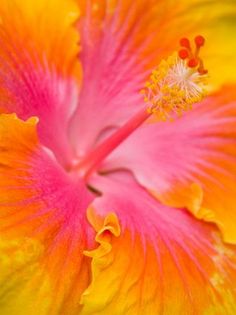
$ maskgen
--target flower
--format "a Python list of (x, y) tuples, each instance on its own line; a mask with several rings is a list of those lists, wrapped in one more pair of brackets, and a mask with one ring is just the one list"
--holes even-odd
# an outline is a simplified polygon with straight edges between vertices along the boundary
[[(111, 315), (147, 314), (232, 315), (236, 313), (235, 203), (236, 111), (235, 76), (232, 70), (235, 64), (235, 43), (232, 38), (235, 30), (235, 1), (224, 2), (196, 0), (179, 2), (156, 0), (118, 1), (86, 0), (1, 0), (0, 9), (0, 298), (0, 314), (9, 315)], [(209, 71), (207, 93), (205, 97), (205, 81), (207, 77), (205, 66)], [(189, 39), (195, 39), (195, 51)], [(179, 49), (179, 38), (181, 46), (178, 55), (173, 52)]]

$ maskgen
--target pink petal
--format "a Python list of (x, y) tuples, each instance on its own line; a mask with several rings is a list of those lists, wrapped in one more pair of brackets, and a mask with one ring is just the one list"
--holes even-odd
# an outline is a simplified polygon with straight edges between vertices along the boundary
[[(203, 191), (203, 200), (202, 207), (210, 210), (211, 217), (206, 218), (218, 223), (224, 234), (225, 239), (232, 242), (236, 241), (235, 227), (232, 218), (236, 218), (236, 212), (234, 208), (236, 201), (236, 170), (235, 166), (236, 156), (236, 105), (234, 87), (224, 88), (217, 94), (211, 96), (201, 103), (196, 105), (194, 109), (173, 122), (163, 122), (146, 124), (132, 135), (118, 148), (104, 165), (104, 169), (109, 170), (119, 168), (126, 168), (132, 171), (141, 184), (153, 191), (164, 203), (174, 206), (187, 206), (186, 201), (188, 200), (189, 188), (193, 183), (197, 183)], [(199, 206), (194, 210), (190, 205), (190, 210), (198, 215)], [(202, 199), (200, 191), (198, 198)]]
[(143, 1), (123, 0), (118, 1), (96, 0), (85, 1), (79, 0), (81, 15), (78, 28), (81, 36), (81, 48), (80, 57), (83, 73), (83, 78), (77, 111), (70, 124), (71, 140), (78, 156), (83, 156), (95, 145), (116, 128), (128, 120), (134, 113), (139, 111), (144, 105), (139, 92), (144, 86), (146, 80), (152, 69), (158, 65), (162, 59), (167, 57), (179, 48), (179, 39), (188, 35), (191, 39), (199, 33), (206, 36), (207, 43), (204, 49), (206, 67), (211, 66), (211, 76), (214, 87), (229, 79), (236, 79), (228, 70), (224, 76), (221, 69), (227, 66), (225, 60), (231, 56), (235, 56), (235, 49), (232, 44), (233, 27), (223, 22), (233, 14), (233, 2), (226, 6), (201, 0), (185, 1), (165, 1), (147, 0)]
[[(83, 83), (81, 89), (78, 108), (71, 124), (71, 138), (78, 155), (82, 156), (106, 135), (129, 118), (144, 105), (140, 92), (150, 71), (161, 59), (177, 48), (179, 36), (175, 33), (170, 33), (168, 39), (165, 34), (166, 30), (176, 23), (181, 23), (172, 16), (179, 13), (184, 9), (174, 5), (167, 4), (168, 9), (161, 16), (156, 13), (160, 8), (159, 3), (154, 1), (119, 1), (113, 5), (111, 1), (90, 1), (85, 4), (81, 0), (82, 14), (79, 23), (79, 31), (81, 35), (81, 49), (80, 58), (83, 69)], [(79, 142), (77, 137), (81, 138)]]
[[(15, 113), (23, 120), (33, 116), (39, 117), (38, 131), (41, 142), (54, 152), (60, 162), (66, 166), (72, 158), (72, 153), (67, 136), (67, 129), (68, 121), (77, 103), (78, 89), (75, 74), (76, 66), (70, 67), (75, 63), (77, 50), (75, 51), (77, 36), (76, 32), (72, 27), (72, 23), (76, 20), (78, 12), (72, 2), (63, 0), (49, 2), (44, 0), (39, 0), (37, 5), (33, 5), (27, 0), (23, 2), (16, 0), (11, 3), (7, 0), (3, 0), (0, 9), (0, 18), (1, 22), (0, 29), (0, 112)], [(55, 12), (55, 5), (59, 6)]]
[(93, 185), (100, 188), (104, 193), (102, 197), (95, 200), (89, 218), (97, 232), (96, 239), (98, 243), (97, 249), (85, 253), (92, 258), (92, 282), (82, 297), (83, 308), (82, 315), (93, 314), (140, 314), (144, 315), (155, 314), (205, 314), (232, 314), (236, 311), (235, 304), (235, 247), (223, 246), (217, 230), (213, 225), (197, 221), (183, 209), (179, 210), (163, 206), (144, 189), (136, 184), (131, 176), (121, 172), (108, 177), (101, 177), (94, 180)]
[(80, 296), (89, 283), (89, 274), (90, 262), (83, 254), (83, 250), (90, 248), (94, 243), (94, 233), (86, 219), (86, 211), (89, 205), (94, 198), (80, 179), (71, 177), (62, 168), (42, 147), (37, 140), (35, 120), (31, 119), (26, 122), (21, 121), (12, 115), (0, 115), (0, 146), (1, 150), (0, 161), (0, 257), (0, 285), (1, 309), (6, 315), (13, 306), (16, 314), (22, 314), (18, 307), (23, 303), (26, 310), (24, 314), (31, 315), (30, 308), (34, 304), (41, 314), (77, 314), (80, 308), (79, 302)]

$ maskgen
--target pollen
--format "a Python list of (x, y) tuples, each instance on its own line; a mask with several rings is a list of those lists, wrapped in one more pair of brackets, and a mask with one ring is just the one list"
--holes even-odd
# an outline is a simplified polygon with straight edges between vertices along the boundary
[(144, 96), (144, 100), (148, 105), (147, 109), (149, 113), (154, 114), (161, 120), (168, 120), (172, 119), (176, 116), (181, 116), (185, 112), (191, 109), (193, 104), (200, 102), (206, 94), (207, 72), (204, 67), (202, 59), (199, 56), (200, 48), (204, 45), (205, 39), (200, 35), (195, 38), (195, 52), (192, 51), (190, 41), (186, 38), (181, 38), (180, 43), (181, 49), (176, 53), (164, 60), (153, 70), (149, 79), (146, 83), (144, 88), (141, 92)]

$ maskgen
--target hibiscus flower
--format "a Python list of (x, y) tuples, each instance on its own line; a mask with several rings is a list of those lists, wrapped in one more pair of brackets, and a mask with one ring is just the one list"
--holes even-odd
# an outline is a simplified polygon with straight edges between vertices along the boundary
[(222, 1), (120, 0), (1, 0), (0, 9), (0, 314), (5, 315), (184, 315), (236, 315), (236, 309), (236, 224), (236, 99), (234, 73), (236, 45), (233, 39), (236, 29), (236, 9), (234, 1)]

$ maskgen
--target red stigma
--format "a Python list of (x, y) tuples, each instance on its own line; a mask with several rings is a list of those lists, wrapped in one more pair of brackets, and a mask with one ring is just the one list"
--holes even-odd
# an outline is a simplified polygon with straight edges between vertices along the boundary
[(180, 58), (184, 60), (185, 59), (189, 57), (189, 52), (185, 49), (181, 49), (181, 51), (180, 49), (178, 53)]
[(199, 62), (198, 59), (194, 58), (190, 59), (188, 62), (188, 66), (191, 68), (193, 68), (197, 66)]
[(202, 47), (203, 46), (205, 42), (205, 38), (203, 36), (199, 35), (195, 37), (195, 43), (197, 47)]
[(192, 50), (189, 39), (187, 38), (181, 38), (180, 41), (180, 46), (183, 47), (178, 52), (179, 58), (187, 61), (187, 66), (190, 68), (194, 68), (198, 66), (198, 67), (197, 71), (202, 75), (206, 74), (208, 72), (204, 67), (202, 59), (199, 56), (200, 50), (203, 45), (204, 47), (205, 42), (205, 38), (203, 36), (199, 35), (197, 36), (196, 36), (194, 40), (195, 44), (195, 51)]
[(181, 46), (186, 48), (190, 48), (190, 42), (188, 38), (181, 38), (180, 40), (180, 44)]

